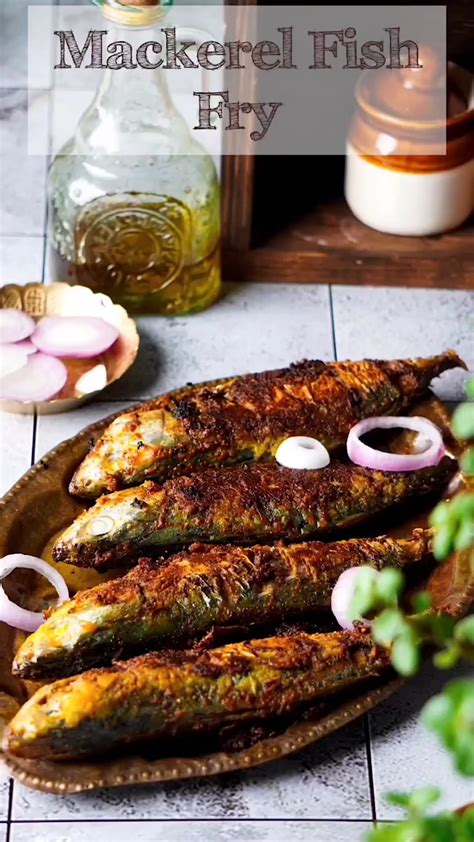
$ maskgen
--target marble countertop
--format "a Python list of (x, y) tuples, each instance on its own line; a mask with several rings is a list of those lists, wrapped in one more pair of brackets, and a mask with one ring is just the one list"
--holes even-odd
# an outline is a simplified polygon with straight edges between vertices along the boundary
[[(398, 809), (385, 805), (384, 792), (433, 784), (443, 787), (443, 806), (454, 807), (474, 800), (473, 785), (454, 776), (449, 757), (419, 723), (419, 713), (426, 699), (442, 687), (447, 677), (428, 667), (398, 695), (369, 716), (297, 755), (258, 769), (205, 780), (61, 797), (34, 792), (0, 775), (0, 842), (89, 842), (93, 840), (191, 842), (205, 837), (212, 842), (340, 842), (358, 842), (374, 820), (389, 821), (399, 816)], [(471, 292), (324, 286), (314, 285), (252, 284), (226, 287), (222, 300), (208, 312), (188, 318), (165, 319), (148, 317), (139, 319), (142, 346), (136, 366), (100, 400), (69, 414), (39, 418), (0, 415), (0, 481), (3, 494), (33, 462), (54, 446), (94, 420), (140, 399), (183, 383), (284, 365), (304, 357), (331, 359), (428, 355), (452, 346), (474, 367), (472, 327), (474, 297)], [(0, 283), (49, 280), (45, 231), (47, 158), (26, 156), (26, 92), (23, 64), (15, 51), (0, 82), (3, 162), (0, 173)], [(10, 43), (21, 43), (26, 0), (8, 0), (2, 6), (0, 24)], [(450, 371), (434, 383), (437, 394), (450, 402), (462, 398), (463, 374)], [(36, 131), (48, 132), (48, 98), (36, 93)]]

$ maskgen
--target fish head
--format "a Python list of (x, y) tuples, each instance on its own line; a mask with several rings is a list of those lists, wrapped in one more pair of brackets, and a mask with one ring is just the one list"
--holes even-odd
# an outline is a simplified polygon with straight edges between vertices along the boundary
[[(99, 554), (103, 560), (109, 548), (123, 547), (123, 555), (131, 554), (131, 548), (139, 549), (140, 541), (148, 538), (150, 530), (156, 522), (156, 507), (159, 508), (160, 498), (164, 493), (160, 487), (151, 482), (146, 482), (138, 488), (128, 489), (100, 497), (92, 507), (84, 511), (58, 538), (53, 548), (53, 555), (56, 561), (61, 561), (82, 566), (102, 566), (94, 563)], [(154, 517), (150, 513), (150, 497), (153, 497)]]

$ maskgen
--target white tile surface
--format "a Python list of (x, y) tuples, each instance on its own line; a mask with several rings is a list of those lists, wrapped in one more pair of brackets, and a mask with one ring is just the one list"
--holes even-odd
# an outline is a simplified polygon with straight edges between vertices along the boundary
[(96, 838), (103, 842), (128, 842), (132, 838), (137, 842), (201, 842), (205, 839), (209, 842), (286, 842), (290, 839), (294, 842), (361, 842), (364, 834), (370, 827), (366, 824), (303, 822), (286, 822), (282, 823), (262, 822), (239, 822), (205, 822), (83, 823), (70, 824), (64, 823), (44, 824), (13, 825), (10, 838), (12, 842), (95, 842)]
[[(332, 289), (338, 359), (372, 357), (385, 358), (411, 356), (427, 356), (452, 347), (464, 358), (470, 369), (474, 370), (474, 292), (415, 289), (353, 287), (340, 286)], [(445, 400), (460, 400), (463, 396), (464, 372), (456, 370), (446, 373), (434, 383), (436, 393)]]
[(6, 842), (7, 836), (7, 825), (5, 824), (0, 824), (0, 842)]
[(23, 284), (30, 282), (41, 282), (42, 277), (44, 241), (43, 236), (30, 237), (26, 236), (0, 236), (0, 285), (12, 283)]
[(51, 416), (44, 416), (37, 419), (36, 441), (34, 459), (39, 459), (61, 442), (73, 436), (87, 426), (114, 413), (124, 410), (133, 404), (124, 401), (115, 403), (97, 402), (87, 404), (74, 411)]
[(0, 88), (12, 87), (26, 88), (28, 75), (28, 6), (40, 5), (54, 7), (56, 0), (2, 0), (0, 7), (0, 31), (2, 35), (2, 51), (0, 69)]
[[(0, 766), (0, 823), (6, 820), (8, 812), (9, 790), (9, 779), (7, 775), (3, 771)], [(1, 829), (1, 823), (0, 826), (0, 840), (2, 840)]]
[(425, 786), (439, 786), (444, 795), (439, 808), (455, 809), (474, 801), (474, 780), (460, 777), (454, 773), (450, 755), (441, 745), (435, 735), (428, 732), (420, 721), (421, 710), (428, 699), (440, 691), (447, 682), (462, 675), (474, 677), (474, 670), (466, 668), (455, 673), (436, 670), (430, 665), (426, 665), (421, 674), (392, 699), (381, 706), (370, 716), (371, 728), (374, 783), (378, 818), (383, 819), (400, 818), (401, 812), (396, 808), (386, 804), (382, 795), (391, 791), (409, 791)]
[(121, 381), (110, 389), (109, 396), (133, 398), (152, 395), (183, 385), (187, 381), (198, 382), (237, 373), (250, 372), (283, 366), (306, 357), (328, 359), (333, 358), (332, 330), (328, 302), (328, 288), (324, 286), (269, 284), (243, 284), (226, 287), (226, 293), (220, 302), (208, 311), (188, 317), (170, 319), (153, 317), (138, 318), (141, 340), (141, 346), (137, 363)]
[(0, 194), (2, 198), (0, 209), (0, 234), (15, 235), (40, 235), (44, 234), (45, 210), (45, 195), (47, 160), (45, 156), (29, 155), (27, 147), (28, 131), (34, 132), (39, 137), (47, 138), (48, 128), (48, 96), (40, 91), (30, 93), (30, 111), (28, 120), (28, 96), (25, 90), (0, 89), (0, 150), (2, 154), (2, 164), (0, 170)]
[(279, 762), (244, 773), (237, 773), (207, 779), (159, 785), (152, 787), (102, 791), (95, 794), (57, 798), (32, 791), (16, 783), (14, 793), (13, 818), (34, 820), (49, 819), (170, 819), (242, 818), (275, 819), (370, 819), (371, 815), (365, 744), (361, 724), (356, 724), (303, 752)]

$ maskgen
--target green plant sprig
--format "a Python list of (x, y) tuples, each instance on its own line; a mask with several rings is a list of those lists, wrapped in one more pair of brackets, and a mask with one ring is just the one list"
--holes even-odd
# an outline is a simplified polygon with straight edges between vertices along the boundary
[[(430, 523), (436, 532), (433, 544), (433, 551), (435, 556), (439, 561), (443, 561), (456, 551), (464, 551), (474, 546), (474, 496), (471, 479), (474, 475), (474, 446), (466, 449), (461, 458), (460, 462), (461, 468), (468, 482), (468, 489), (457, 495), (453, 500), (439, 504), (432, 513)], [(459, 441), (468, 443), (474, 440), (474, 378), (467, 383), (466, 391), (470, 402), (463, 403), (455, 410), (452, 421), (452, 432)], [(474, 552), (471, 565), (474, 573)]]
[(407, 813), (407, 818), (395, 824), (379, 825), (365, 836), (365, 842), (471, 842), (474, 838), (474, 809), (469, 810), (461, 815), (453, 812), (444, 812), (437, 815), (426, 815), (427, 809), (439, 800), (440, 794), (439, 789), (430, 787), (416, 791), (412, 794), (398, 793), (391, 793), (386, 800), (393, 805), (403, 807)]
[(450, 616), (439, 614), (431, 609), (431, 599), (429, 594), (424, 592), (417, 595), (413, 601), (414, 614), (406, 614), (399, 605), (406, 579), (399, 570), (389, 569), (380, 572), (375, 578), (370, 571), (361, 571), (357, 581), (351, 608), (353, 616), (369, 618), (374, 617), (372, 624), (372, 634), (375, 642), (390, 648), (392, 664), (399, 673), (406, 677), (414, 675), (419, 669), (423, 647), (434, 647), (439, 650), (434, 657), (436, 666), (445, 669), (454, 667), (462, 658), (474, 663), (474, 615), (457, 622)]
[(439, 737), (445, 747), (452, 753), (457, 771), (464, 776), (474, 777), (474, 680), (459, 679), (449, 683), (442, 692), (431, 699), (424, 707), (422, 717), (424, 724)]
[[(414, 614), (406, 615), (399, 606), (405, 580), (398, 570), (385, 570), (377, 577), (369, 576), (356, 585), (353, 608), (357, 616), (367, 617), (376, 614), (372, 627), (373, 638), (380, 644), (390, 646), (393, 666), (403, 675), (411, 675), (419, 669), (422, 646), (428, 644), (440, 650), (434, 656), (434, 664), (440, 669), (451, 669), (462, 658), (474, 662), (474, 615), (457, 622), (450, 616), (439, 615), (432, 611), (429, 594), (423, 593), (416, 596), (413, 602)], [(410, 794), (392, 793), (386, 800), (407, 810), (407, 819), (395, 824), (379, 825), (365, 836), (366, 842), (474, 842), (474, 809), (468, 809), (463, 814), (447, 812), (432, 816), (427, 811), (440, 797), (439, 789), (426, 788)], [(453, 755), (455, 767), (460, 774), (474, 777), (474, 680), (461, 679), (451, 682), (425, 705), (422, 714), (423, 722)], [(460, 463), (468, 484), (468, 488), (448, 503), (441, 503), (432, 513), (431, 524), (435, 532), (433, 552), (440, 562), (455, 552), (471, 552), (471, 568), (474, 576), (474, 495), (471, 481), (474, 476), (474, 446), (464, 452)], [(452, 430), (458, 441), (474, 442), (474, 404), (467, 403), (458, 407), (453, 417)], [(474, 378), (467, 385), (468, 399), (474, 401)]]

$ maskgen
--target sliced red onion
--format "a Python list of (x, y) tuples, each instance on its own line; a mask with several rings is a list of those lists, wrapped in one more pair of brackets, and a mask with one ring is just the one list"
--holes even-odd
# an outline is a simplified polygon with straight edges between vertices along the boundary
[(366, 565), (362, 565), (348, 569), (342, 573), (333, 589), (331, 597), (331, 608), (332, 612), (342, 629), (353, 629), (355, 620), (366, 623), (369, 622), (364, 618), (354, 616), (351, 607), (354, 596), (358, 578), (362, 571), (368, 571), (375, 577), (379, 574), (376, 569)]
[(82, 395), (91, 394), (104, 388), (107, 384), (107, 369), (103, 364), (99, 364), (83, 374), (77, 381), (75, 385), (75, 392)]
[(0, 399), (24, 402), (40, 402), (48, 400), (60, 392), (67, 380), (67, 369), (63, 362), (53, 357), (38, 352), (27, 357), (27, 362), (22, 368), (0, 379)]
[(16, 342), (30, 336), (34, 331), (36, 326), (34, 321), (29, 315), (22, 311), (14, 308), (0, 309), (0, 343), (5, 343)]
[(32, 343), (30, 339), (25, 339), (14, 343), (14, 347), (20, 348), (26, 351), (27, 354), (30, 355), (36, 353), (38, 350), (36, 346)]
[(13, 343), (3, 345), (0, 345), (0, 379), (9, 375), (26, 365), (28, 358), (27, 351)]
[[(446, 453), (441, 432), (437, 426), (426, 418), (415, 416), (411, 417), (381, 416), (362, 420), (351, 429), (347, 441), (347, 449), (348, 455), (352, 462), (363, 467), (387, 471), (406, 472), (437, 465)], [(429, 446), (422, 452), (416, 452), (412, 454), (403, 454), (389, 453), (377, 450), (362, 442), (359, 437), (375, 429), (393, 429), (401, 428), (415, 431), (429, 440)]]
[(101, 318), (91, 317), (44, 317), (38, 323), (35, 331), (31, 338), (33, 343), (42, 351), (53, 356), (63, 357), (86, 358), (97, 356), (111, 347), (118, 337), (118, 332), (116, 328)]
[[(46, 578), (54, 587), (58, 595), (58, 605), (67, 600), (69, 596), (67, 585), (61, 574), (42, 559), (32, 556), (17, 553), (5, 556), (0, 562), (0, 581), (7, 576), (17, 568), (33, 570)], [(13, 603), (7, 596), (0, 583), (0, 620), (15, 628), (30, 632), (34, 632), (44, 621), (43, 614), (27, 610)]]

